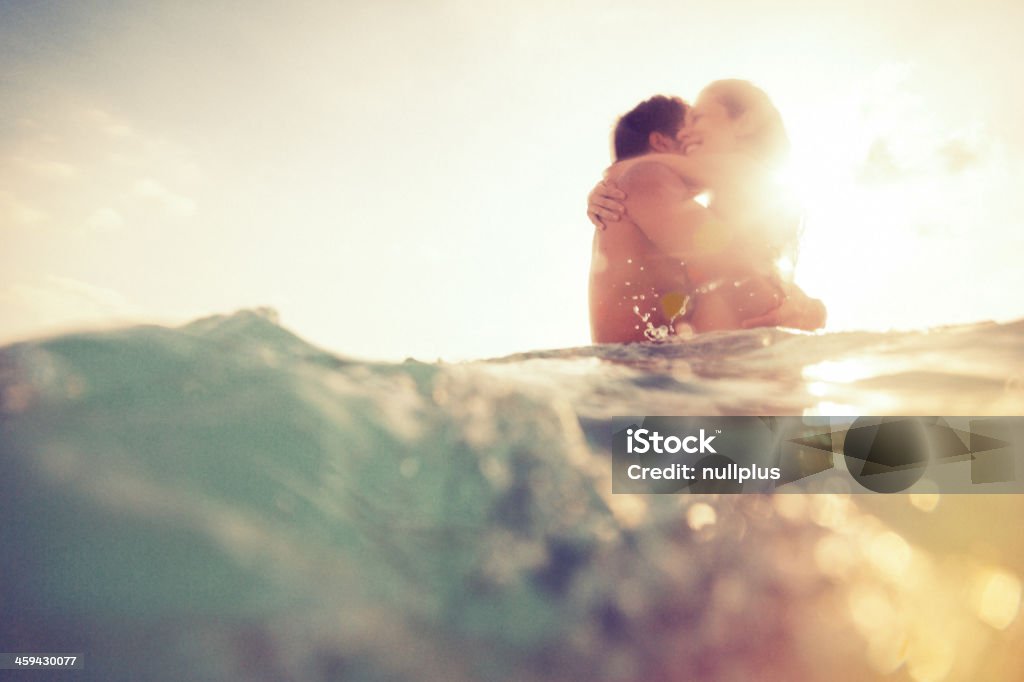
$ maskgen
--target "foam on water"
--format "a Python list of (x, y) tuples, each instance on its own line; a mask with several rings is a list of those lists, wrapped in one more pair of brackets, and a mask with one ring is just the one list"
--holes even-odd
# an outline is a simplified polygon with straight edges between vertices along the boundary
[(1024, 556), (1017, 535), (976, 529), (993, 515), (1021, 512), (1016, 496), (925, 502), (848, 496), (710, 497), (610, 495), (610, 417), (623, 414), (1020, 414), (1024, 405), (1021, 354), (1024, 323), (974, 325), (926, 332), (810, 335), (764, 330), (708, 335), (673, 344), (584, 347), (455, 364), (361, 362), (320, 350), (282, 328), (267, 311), (246, 311), (171, 328), (149, 326), (36, 340), (0, 349), (0, 510), (1, 640), (8, 650), (85, 651), (88, 679), (442, 679), (447, 680), (880, 679), (894, 670), (912, 680), (1020, 678), (1020, 579)]

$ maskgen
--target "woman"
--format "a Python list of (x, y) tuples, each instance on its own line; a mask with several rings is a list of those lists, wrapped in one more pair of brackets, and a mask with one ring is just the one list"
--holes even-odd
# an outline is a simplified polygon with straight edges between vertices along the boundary
[[(690, 113), (682, 139), (684, 154), (649, 154), (615, 165), (618, 178), (632, 165), (657, 161), (679, 175), (689, 187), (708, 191), (710, 198), (707, 209), (716, 217), (715, 228), (721, 232), (708, 242), (719, 245), (690, 255), (684, 262), (691, 288), (685, 321), (697, 332), (777, 324), (811, 330), (824, 326), (825, 310), (821, 302), (810, 298), (780, 274), (778, 264), (783, 257), (794, 258), (801, 216), (775, 181), (775, 173), (788, 152), (789, 142), (779, 113), (764, 92), (744, 80), (715, 81), (702, 91)], [(601, 229), (606, 222), (615, 222), (625, 213), (624, 195), (612, 181), (600, 183), (591, 194), (588, 214)]]

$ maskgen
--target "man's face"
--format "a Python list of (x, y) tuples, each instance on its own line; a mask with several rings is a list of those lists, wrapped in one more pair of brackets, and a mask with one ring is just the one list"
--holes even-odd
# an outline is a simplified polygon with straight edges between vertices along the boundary
[(673, 142), (673, 146), (669, 152), (675, 154), (684, 155), (687, 142), (687, 122), (689, 115), (687, 112), (687, 118), (680, 124), (679, 128), (674, 137)]
[(658, 153), (684, 154), (684, 150), (686, 130), (686, 121), (684, 119), (676, 133), (672, 135), (660, 132), (653, 132), (650, 143), (650, 151)]
[(682, 146), (684, 154), (708, 152), (726, 152), (735, 149), (737, 141), (737, 128), (735, 120), (730, 117), (726, 108), (713, 96), (702, 94), (688, 113), (686, 123), (681, 133)]

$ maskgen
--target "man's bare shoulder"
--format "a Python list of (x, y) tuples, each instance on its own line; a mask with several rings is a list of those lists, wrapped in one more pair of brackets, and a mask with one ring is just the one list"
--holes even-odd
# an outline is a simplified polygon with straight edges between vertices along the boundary
[(645, 159), (642, 157), (611, 167), (608, 174), (627, 195), (639, 193), (644, 194), (655, 192), (659, 193), (664, 192), (688, 194), (689, 188), (682, 178), (667, 165), (655, 159)]

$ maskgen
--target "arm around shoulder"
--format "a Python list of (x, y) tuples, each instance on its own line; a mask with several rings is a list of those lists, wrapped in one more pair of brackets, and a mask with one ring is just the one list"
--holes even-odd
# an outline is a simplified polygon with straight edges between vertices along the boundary
[(617, 183), (626, 195), (625, 203), (627, 215), (659, 250), (669, 255), (685, 258), (693, 254), (698, 231), (712, 220), (711, 212), (693, 200), (694, 193), (676, 173), (661, 163), (654, 161), (642, 161), (633, 165), (618, 178)]
[(624, 163), (637, 165), (653, 163), (661, 164), (670, 169), (685, 182), (696, 188), (719, 188), (736, 182), (740, 179), (750, 177), (759, 165), (747, 155), (736, 153), (706, 153), (687, 156), (667, 153), (653, 153)]

